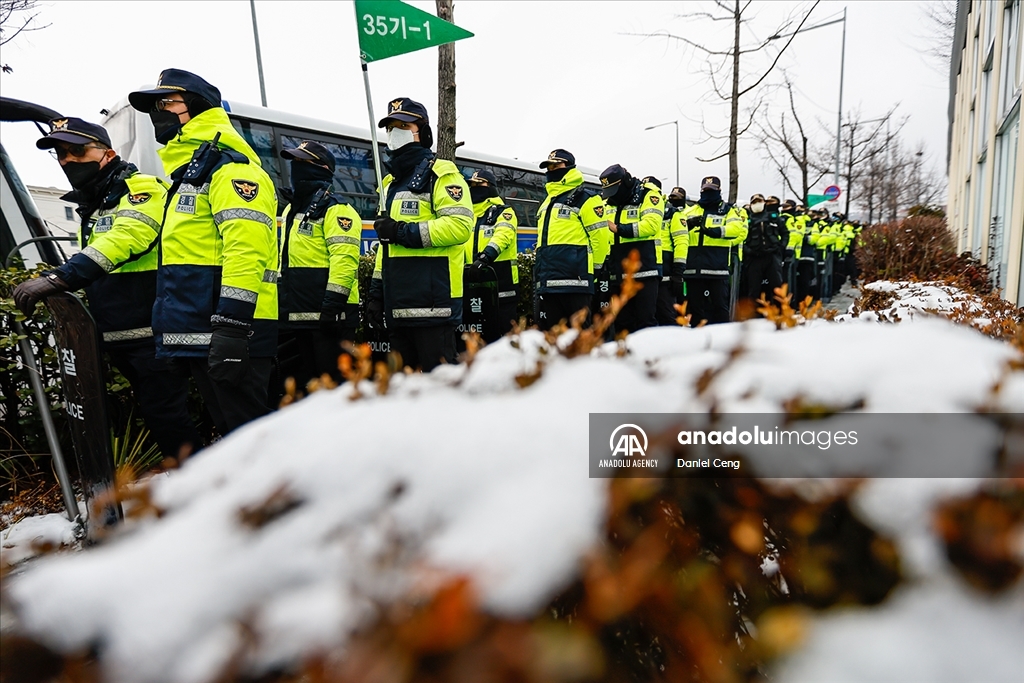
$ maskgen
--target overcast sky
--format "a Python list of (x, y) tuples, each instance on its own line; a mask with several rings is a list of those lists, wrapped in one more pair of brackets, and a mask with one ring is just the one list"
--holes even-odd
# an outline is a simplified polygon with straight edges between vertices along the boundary
[[(581, 165), (601, 169), (619, 162), (635, 175), (656, 175), (675, 184), (674, 127), (643, 131), (648, 126), (679, 119), (681, 184), (693, 192), (702, 176), (714, 174), (728, 181), (728, 160), (702, 164), (695, 158), (715, 156), (718, 143), (703, 143), (700, 121), (721, 132), (728, 128), (728, 109), (707, 96), (711, 87), (701, 69), (704, 58), (674, 41), (628, 35), (666, 31), (727, 50), (732, 32), (729, 24), (677, 18), (711, 3), (458, 0), (454, 21), (477, 35), (457, 44), (458, 139), (474, 150), (525, 160), (541, 160), (556, 146), (572, 151)], [(15, 70), (0, 77), (4, 96), (33, 101), (72, 116), (99, 122), (101, 111), (141, 85), (154, 83), (161, 69), (175, 67), (196, 72), (221, 89), (225, 100), (260, 104), (249, 2), (147, 2), (53, 2), (42, 5), (41, 21), (50, 27), (22, 35), (4, 47), (0, 60)], [(922, 2), (858, 2), (822, 1), (806, 25), (834, 18), (848, 6), (844, 111), (860, 108), (866, 120), (883, 114), (896, 104), (908, 118), (907, 142), (926, 144), (929, 163), (944, 181), (948, 77), (926, 61)], [(352, 2), (256, 1), (269, 107), (366, 128), (367, 117)], [(797, 107), (811, 125), (820, 144), (834, 140), (842, 24), (798, 35), (768, 82), (779, 84), (784, 68), (797, 85)], [(436, 113), (436, 47), (369, 64), (376, 111), (396, 96), (413, 97)], [(33, 146), (38, 134), (30, 124), (2, 124), (0, 137), (27, 184), (69, 187), (53, 158)], [(764, 160), (753, 139), (743, 139), (740, 148), (740, 197), (781, 192), (779, 176)], [(755, 2), (742, 37), (745, 46), (772, 34), (785, 18), (811, 6), (810, 2)], [(744, 75), (759, 75), (776, 52), (745, 56)], [(776, 117), (787, 104), (780, 92), (766, 103)], [(433, 12), (433, 2), (413, 2), (418, 7)]]

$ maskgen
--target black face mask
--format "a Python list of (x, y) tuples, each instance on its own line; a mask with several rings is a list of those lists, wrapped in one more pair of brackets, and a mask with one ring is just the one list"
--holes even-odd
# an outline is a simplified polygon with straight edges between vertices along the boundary
[(683, 198), (669, 197), (668, 201), (670, 205), (678, 208), (685, 207), (686, 203), (685, 197)]
[(721, 191), (709, 189), (707, 190), (701, 190), (699, 202), (698, 203), (703, 207), (716, 208), (722, 201)]
[(623, 206), (628, 203), (632, 196), (634, 188), (634, 180), (631, 178), (627, 178), (620, 181), (618, 188), (613, 195), (607, 198), (607, 203), (614, 206)]
[(474, 205), (482, 202), (489, 198), (499, 196), (496, 188), (489, 186), (475, 185), (470, 187), (471, 200)]
[(184, 124), (181, 123), (179, 115), (168, 111), (151, 111), (149, 114), (154, 127), (156, 141), (162, 144), (166, 144), (172, 140), (180, 131)]
[(548, 183), (561, 181), (571, 168), (566, 167), (558, 169), (546, 171), (545, 176)]
[(70, 162), (63, 166), (62, 169), (74, 189), (80, 190), (88, 186), (96, 180), (100, 173), (101, 168), (98, 161), (90, 161), (88, 162)]
[(301, 161), (291, 163), (291, 177), (292, 185), (297, 191), (299, 188), (299, 184), (312, 182), (316, 183), (320, 183), (331, 180), (333, 176), (332, 172), (327, 168), (312, 163)]

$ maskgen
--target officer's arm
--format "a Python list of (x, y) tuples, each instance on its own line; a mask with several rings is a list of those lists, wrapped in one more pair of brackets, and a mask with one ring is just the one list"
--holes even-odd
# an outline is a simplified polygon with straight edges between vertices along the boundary
[(407, 224), (405, 232), (399, 236), (398, 243), (410, 248), (448, 247), (463, 244), (471, 238), (475, 220), (468, 186), (461, 174), (448, 173), (439, 177), (435, 184), (433, 193), (436, 218)]
[(378, 243), (375, 254), (375, 262), (370, 283), (367, 300), (383, 301), (383, 279), (382, 274), (383, 254), (383, 250), (387, 248), (387, 244)]
[(276, 222), (274, 216), (276, 198), (274, 187), (256, 166), (231, 163), (219, 169), (211, 178), (210, 199), (214, 222), (221, 236), (222, 246), (221, 288), (216, 314), (249, 323), (254, 317), (259, 289), (265, 278), (274, 276), (276, 244)]
[(507, 206), (499, 215), (494, 227), (494, 231), (491, 239), (483, 251), (489, 252), (492, 262), (503, 251), (511, 245), (515, 243), (517, 239), (518, 218), (513, 208)]
[(673, 259), (674, 263), (685, 263), (688, 255), (689, 243), (689, 231), (686, 222), (685, 211), (678, 211), (673, 214), (669, 228), (673, 243)]
[(736, 209), (732, 209), (727, 213), (723, 230), (722, 238), (730, 240), (735, 244), (742, 243), (746, 238), (748, 234), (748, 227), (747, 222)]
[(648, 238), (657, 237), (660, 232), (664, 213), (664, 206), (659, 193), (654, 191), (647, 193), (641, 205), (639, 222), (634, 225), (637, 232), (636, 237), (643, 238)]
[(146, 253), (153, 248), (160, 231), (167, 189), (158, 178), (149, 176), (137, 179), (129, 179), (129, 192), (120, 201), (110, 230), (93, 236), (88, 246), (70, 258), (68, 262), (54, 271), (73, 290), (87, 286), (126, 263)]
[[(605, 216), (607, 211), (602, 200), (597, 194), (586, 200), (580, 210), (580, 217), (583, 227), (587, 234), (592, 252), (601, 252), (600, 241), (605, 236), (601, 231), (608, 229), (608, 221)], [(596, 208), (601, 207), (600, 213)]]
[(333, 205), (326, 213), (323, 224), (324, 236), (328, 253), (329, 269), (327, 289), (325, 300), (338, 298), (340, 303), (346, 303), (353, 289), (357, 287), (360, 236), (362, 224), (358, 214), (349, 204)]

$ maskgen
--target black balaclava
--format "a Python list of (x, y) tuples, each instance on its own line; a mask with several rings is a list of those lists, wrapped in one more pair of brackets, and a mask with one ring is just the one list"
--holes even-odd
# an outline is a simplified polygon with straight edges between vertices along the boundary
[(685, 195), (681, 197), (670, 195), (668, 201), (670, 205), (678, 208), (682, 208), (686, 206), (686, 199)]
[(291, 164), (291, 182), (293, 190), (293, 197), (292, 202), (295, 209), (299, 211), (305, 211), (317, 190), (329, 186), (333, 177), (332, 172), (327, 168), (307, 161), (293, 160)]
[(697, 203), (704, 209), (712, 208), (717, 208), (722, 202), (721, 190), (707, 189), (702, 189), (700, 193), (700, 198)]
[(116, 176), (130, 165), (118, 156), (114, 156), (103, 168), (93, 171), (87, 171), (76, 167), (87, 167), (92, 170), (98, 167), (99, 162), (69, 163), (62, 167), (73, 187), (73, 191), (63, 196), (62, 199), (78, 204), (80, 215), (90, 214), (100, 208), (104, 200), (114, 187)]
[(497, 189), (491, 186), (477, 185), (471, 185), (469, 189), (472, 203), (477, 204), (482, 202), (489, 198), (498, 196), (498, 192)]
[(429, 148), (422, 145), (422, 131), (420, 142), (413, 141), (396, 150), (387, 152), (388, 158), (385, 162), (386, 167), (396, 180), (403, 179), (412, 174), (419, 163), (433, 154)]
[(550, 183), (561, 181), (565, 176), (573, 167), (566, 166), (562, 168), (552, 170), (548, 170), (545, 172), (546, 182)]

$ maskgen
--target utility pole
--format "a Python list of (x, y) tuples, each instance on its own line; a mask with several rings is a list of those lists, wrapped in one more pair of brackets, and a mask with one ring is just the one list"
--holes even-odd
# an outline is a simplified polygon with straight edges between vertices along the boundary
[(255, 0), (250, 0), (251, 13), (253, 26), (253, 33), (254, 37), (257, 66), (260, 88), (262, 107), (267, 108), (267, 100), (265, 86), (258, 29), (257, 18), (255, 4)]
[[(438, 46), (438, 110), (437, 133), (437, 156), (454, 162), (456, 146), (456, 93), (455, 70), (455, 46), (453, 42)], [(453, 23), (453, 0), (435, 0), (438, 18)]]

